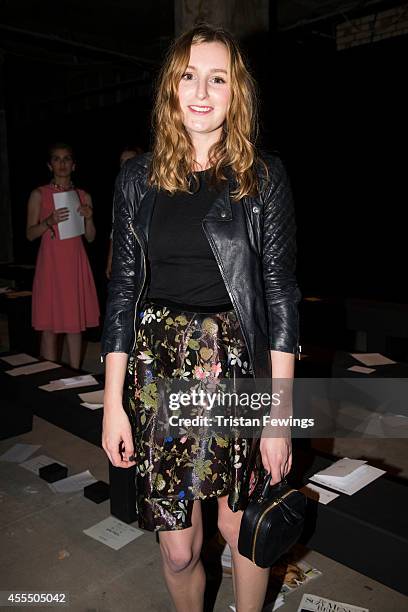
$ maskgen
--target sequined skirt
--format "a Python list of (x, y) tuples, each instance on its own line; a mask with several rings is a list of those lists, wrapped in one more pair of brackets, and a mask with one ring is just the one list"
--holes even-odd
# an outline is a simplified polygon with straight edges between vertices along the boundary
[[(203, 380), (253, 377), (243, 334), (234, 310), (212, 313), (195, 312), (149, 301), (142, 306), (138, 323), (135, 346), (128, 363), (126, 410), (132, 427), (136, 464), (137, 511), (139, 526), (150, 531), (183, 529), (191, 526), (192, 501), (228, 495), (228, 504), (232, 511), (243, 510), (247, 502), (249, 488), (259, 479), (261, 466), (257, 440), (218, 434), (199, 436), (193, 433), (179, 437), (165, 436), (157, 427), (158, 387), (164, 379)], [(247, 473), (251, 464), (251, 474)]]

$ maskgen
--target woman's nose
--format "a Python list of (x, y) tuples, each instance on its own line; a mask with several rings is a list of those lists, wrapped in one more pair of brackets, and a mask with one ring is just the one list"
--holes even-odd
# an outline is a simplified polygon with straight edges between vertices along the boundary
[(197, 97), (201, 100), (206, 98), (208, 94), (207, 91), (207, 84), (206, 80), (200, 80), (200, 78), (197, 82)]

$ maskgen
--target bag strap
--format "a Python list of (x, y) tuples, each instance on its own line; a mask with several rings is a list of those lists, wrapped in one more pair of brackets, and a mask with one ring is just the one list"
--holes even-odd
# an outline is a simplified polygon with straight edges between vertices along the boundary
[(265, 478), (261, 494), (261, 499), (262, 499), (266, 498), (269, 491), (270, 491), (269, 486), (273, 491), (277, 491), (282, 488), (286, 486), (287, 486), (287, 482), (286, 478), (285, 478), (279, 482), (274, 484), (275, 485), (270, 485), (270, 483), (272, 476), (269, 472)]

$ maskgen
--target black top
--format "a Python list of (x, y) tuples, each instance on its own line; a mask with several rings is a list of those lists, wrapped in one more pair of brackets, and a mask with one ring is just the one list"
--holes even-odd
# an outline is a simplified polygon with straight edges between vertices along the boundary
[(224, 310), (232, 305), (218, 266), (202, 226), (202, 220), (207, 214), (217, 194), (216, 188), (209, 183), (209, 170), (198, 172), (199, 188), (195, 193), (178, 192), (172, 195), (162, 190), (158, 193), (152, 218), (148, 246), (148, 258), (150, 266), (150, 283), (147, 297), (160, 302), (207, 309)]

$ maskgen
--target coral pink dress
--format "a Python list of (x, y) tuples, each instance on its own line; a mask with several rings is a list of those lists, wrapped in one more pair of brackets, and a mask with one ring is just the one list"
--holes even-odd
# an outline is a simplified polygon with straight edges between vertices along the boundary
[[(55, 238), (51, 238), (51, 231), (46, 231), (42, 236), (36, 264), (32, 295), (32, 325), (37, 330), (47, 330), (56, 333), (79, 333), (87, 327), (94, 327), (99, 325), (99, 306), (92, 272), (81, 236), (60, 240), (58, 224), (53, 226)], [(54, 208), (53, 194), (58, 192), (50, 185), (39, 187), (42, 198), (40, 214), (40, 222), (53, 213)], [(85, 202), (85, 191), (77, 190), (81, 202)]]

